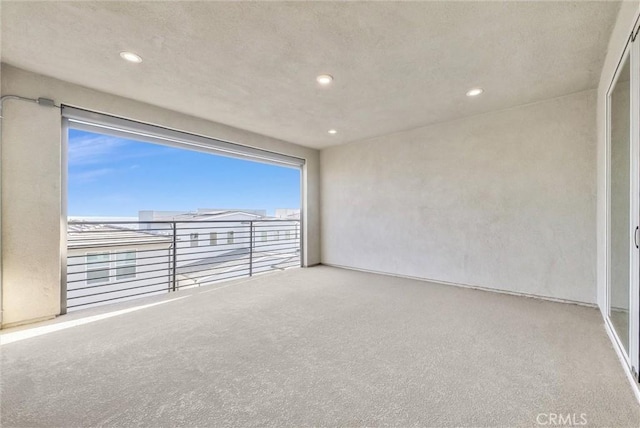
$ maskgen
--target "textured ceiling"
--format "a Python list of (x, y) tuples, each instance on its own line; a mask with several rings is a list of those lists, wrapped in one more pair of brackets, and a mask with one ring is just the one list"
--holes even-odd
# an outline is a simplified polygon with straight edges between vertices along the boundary
[[(318, 148), (537, 101), (596, 87), (608, 40), (619, 6), (618, 2), (356, 2), (343, 3), (315, 2), (2, 2), (2, 62), (60, 79), (304, 145)], [(118, 56), (122, 50), (132, 50), (144, 58), (140, 65), (127, 63)], [(314, 78), (323, 72), (335, 75), (334, 85), (320, 89)], [(486, 90), (479, 98), (466, 98), (465, 91), (477, 85)], [(331, 127), (340, 131), (334, 137), (326, 133)]]

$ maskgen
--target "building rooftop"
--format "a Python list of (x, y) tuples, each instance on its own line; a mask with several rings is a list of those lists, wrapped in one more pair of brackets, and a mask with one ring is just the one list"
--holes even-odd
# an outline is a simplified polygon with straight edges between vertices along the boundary
[(78, 248), (120, 246), (128, 244), (146, 244), (171, 243), (172, 239), (168, 236), (158, 233), (153, 233), (135, 230), (119, 226), (101, 224), (69, 222), (68, 227), (67, 241), (69, 249)]

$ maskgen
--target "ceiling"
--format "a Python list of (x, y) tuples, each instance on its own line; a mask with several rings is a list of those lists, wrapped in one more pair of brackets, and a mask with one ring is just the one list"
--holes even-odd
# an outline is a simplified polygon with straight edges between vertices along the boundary
[[(610, 34), (620, 4), (616, 2), (143, 2), (2, 2), (2, 61), (27, 70), (307, 146), (320, 148), (546, 99), (596, 87)], [(136, 52), (144, 58), (141, 64), (126, 63), (118, 54), (124, 50)], [(317, 74), (328, 73), (336, 78), (326, 89), (316, 83)], [(480, 85), (486, 93), (474, 98), (465, 97), (467, 90)], [(333, 127), (339, 131), (333, 136), (326, 132)]]

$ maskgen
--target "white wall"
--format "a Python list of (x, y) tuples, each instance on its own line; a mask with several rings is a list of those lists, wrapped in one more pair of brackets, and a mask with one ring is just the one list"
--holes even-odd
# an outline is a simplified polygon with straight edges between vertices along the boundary
[(597, 301), (603, 315), (606, 316), (605, 298), (607, 273), (606, 268), (607, 253), (606, 230), (606, 214), (607, 210), (606, 191), (606, 106), (607, 92), (637, 16), (639, 12), (640, 1), (624, 1), (621, 6), (617, 20), (611, 35), (597, 91), (597, 291)]
[[(60, 110), (17, 101), (6, 101), (4, 110), (5, 118), (2, 124), (2, 234), (3, 256), (3, 326), (24, 322), (37, 318), (54, 316), (59, 313), (60, 269), (59, 265), (61, 197), (61, 123)], [(58, 103), (118, 116), (303, 158), (308, 162), (303, 172), (306, 208), (303, 215), (305, 265), (317, 264), (320, 258), (319, 221), (319, 152), (315, 150), (116, 96), (93, 90), (2, 64), (1, 93), (33, 98), (44, 97), (53, 99)]]
[(322, 263), (588, 303), (596, 302), (596, 121), (596, 93), (592, 90), (533, 104), (326, 149), (321, 152), (322, 236)]

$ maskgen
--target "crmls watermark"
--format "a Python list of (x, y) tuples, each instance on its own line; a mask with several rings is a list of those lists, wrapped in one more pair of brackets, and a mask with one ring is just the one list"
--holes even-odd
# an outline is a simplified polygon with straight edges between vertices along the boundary
[(543, 426), (564, 426), (571, 427), (584, 426), (588, 424), (587, 415), (584, 413), (576, 414), (578, 413), (539, 413), (536, 418), (537, 424)]

